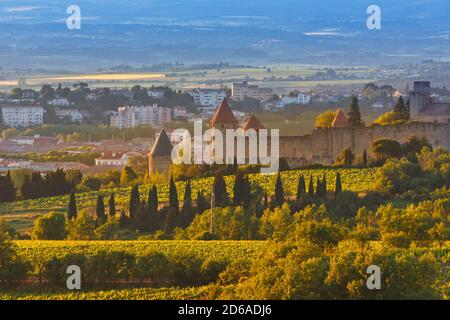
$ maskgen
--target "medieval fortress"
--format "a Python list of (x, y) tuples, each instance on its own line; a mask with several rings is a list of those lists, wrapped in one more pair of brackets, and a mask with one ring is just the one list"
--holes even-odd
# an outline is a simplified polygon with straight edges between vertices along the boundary
[[(300, 136), (279, 136), (279, 158), (285, 158), (290, 166), (296, 166), (312, 164), (333, 164), (343, 149), (350, 148), (356, 156), (361, 155), (366, 150), (370, 156), (370, 149), (373, 141), (380, 138), (392, 139), (402, 143), (412, 136), (425, 137), (434, 147), (439, 146), (450, 150), (450, 103), (434, 103), (431, 93), (430, 82), (421, 81), (414, 83), (413, 91), (409, 92), (410, 110), (410, 120), (407, 124), (395, 125), (374, 125), (359, 127), (350, 127), (342, 110), (338, 110), (337, 114), (330, 128), (316, 129), (310, 135)], [(266, 127), (252, 114), (241, 127), (233, 113), (227, 101), (223, 99), (210, 123), (210, 127), (224, 131), (229, 129), (246, 131), (253, 128), (256, 132)], [(150, 173), (167, 171), (172, 163), (171, 159), (172, 145), (164, 129), (156, 141), (150, 154), (149, 169)]]

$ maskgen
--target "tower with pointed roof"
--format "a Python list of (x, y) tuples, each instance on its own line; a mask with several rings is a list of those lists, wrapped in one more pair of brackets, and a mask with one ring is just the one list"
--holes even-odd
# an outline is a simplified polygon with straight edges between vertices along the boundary
[(149, 155), (149, 174), (151, 175), (157, 172), (161, 172), (160, 173), (168, 171), (172, 162), (171, 157), (173, 146), (165, 130), (162, 129)]
[(264, 125), (260, 122), (258, 118), (252, 113), (251, 113), (245, 122), (242, 128), (244, 132), (250, 130), (248, 129), (253, 129), (257, 132), (260, 130), (265, 129)]
[(348, 120), (344, 114), (342, 110), (343, 109), (338, 109), (336, 113), (336, 115), (332, 123), (332, 127), (335, 128), (345, 128), (349, 127), (349, 123)]
[[(220, 131), (222, 135), (223, 139), (223, 161), (226, 162), (225, 156), (226, 156), (226, 129), (234, 130), (239, 129), (239, 124), (226, 98), (224, 98), (218, 107), (210, 123), (210, 127)], [(212, 152), (211, 157), (216, 157), (215, 151), (213, 149)], [(236, 148), (234, 153), (236, 156)]]

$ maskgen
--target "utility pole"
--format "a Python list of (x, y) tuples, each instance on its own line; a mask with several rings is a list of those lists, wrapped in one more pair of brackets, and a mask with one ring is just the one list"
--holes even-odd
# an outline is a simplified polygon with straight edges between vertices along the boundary
[(214, 228), (213, 230), (214, 222), (214, 205), (215, 199), (214, 190), (214, 186), (212, 186), (211, 197), (211, 212), (210, 229), (210, 233), (213, 234)]

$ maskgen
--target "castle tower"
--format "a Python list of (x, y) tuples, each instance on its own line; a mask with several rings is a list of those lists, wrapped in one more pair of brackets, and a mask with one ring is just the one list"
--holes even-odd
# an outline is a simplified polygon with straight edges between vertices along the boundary
[[(227, 153), (226, 148), (226, 130), (229, 129), (235, 130), (239, 128), (239, 124), (234, 115), (228, 101), (224, 98), (219, 106), (216, 111), (210, 123), (210, 127), (215, 129), (220, 130), (223, 138), (223, 163), (227, 162), (225, 158)], [(213, 158), (216, 157), (216, 153), (214, 150), (211, 155)], [(233, 153), (236, 154), (236, 152)]]
[(332, 123), (332, 127), (335, 128), (345, 128), (349, 127), (349, 123), (342, 110), (343, 109), (338, 109), (335, 117)]
[(430, 96), (431, 92), (430, 81), (415, 81), (413, 91), (409, 94), (410, 104), (410, 118), (413, 120), (418, 118), (420, 111), (426, 108), (426, 106), (432, 101)]
[(243, 128), (244, 132), (250, 129), (254, 129), (257, 132), (259, 132), (259, 130), (265, 129), (264, 125), (260, 122), (258, 118), (252, 113), (251, 113), (247, 120), (245, 122), (243, 126)]
[(149, 174), (151, 175), (157, 172), (168, 172), (172, 163), (171, 156), (173, 146), (165, 130), (162, 129), (149, 155)]

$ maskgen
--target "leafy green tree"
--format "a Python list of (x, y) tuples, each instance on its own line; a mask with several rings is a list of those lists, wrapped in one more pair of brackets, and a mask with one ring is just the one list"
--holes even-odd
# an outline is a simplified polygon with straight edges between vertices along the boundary
[(352, 97), (352, 102), (350, 106), (350, 109), (347, 115), (348, 116), (348, 120), (350, 127), (359, 127), (364, 126), (364, 124), (362, 120), (359, 106), (357, 97)]
[(64, 214), (52, 212), (37, 218), (34, 223), (34, 226), (32, 232), (32, 240), (64, 240), (66, 236), (65, 224), (66, 222)]
[(77, 217), (78, 218), (66, 221), (67, 239), (70, 240), (91, 240), (95, 239), (96, 221), (88, 211), (81, 211)]
[(169, 206), (178, 216), (179, 210), (179, 205), (178, 194), (175, 183), (174, 182), (173, 177), (170, 178), (169, 193)]
[(120, 185), (122, 186), (126, 186), (134, 182), (138, 177), (136, 173), (131, 167), (127, 166), (125, 166), (122, 170), (120, 180)]
[(111, 217), (115, 217), (116, 216), (116, 212), (115, 197), (114, 193), (111, 193), (108, 204), (109, 204), (109, 214)]
[(276, 207), (280, 207), (283, 205), (284, 201), (284, 192), (280, 174), (278, 173), (275, 185), (275, 205)]
[(68, 220), (70, 220), (74, 218), (77, 218), (77, 208), (76, 204), (75, 191), (72, 191), (69, 198), (69, 201), (67, 215)]
[(381, 138), (374, 141), (371, 146), (371, 153), (380, 161), (385, 161), (390, 158), (397, 158), (397, 159), (401, 157), (403, 153), (401, 144), (398, 141), (390, 139)]

